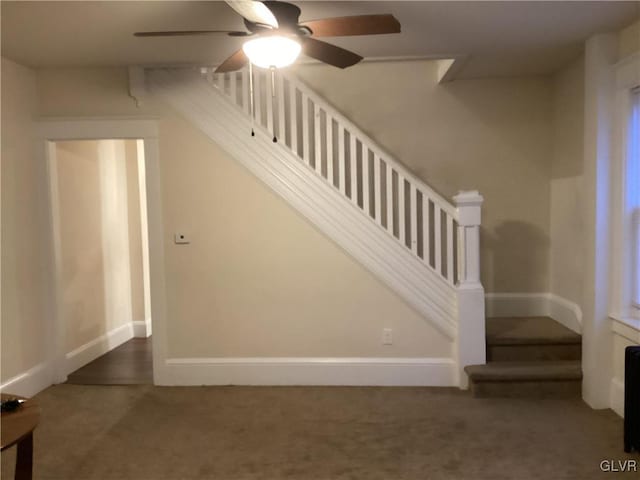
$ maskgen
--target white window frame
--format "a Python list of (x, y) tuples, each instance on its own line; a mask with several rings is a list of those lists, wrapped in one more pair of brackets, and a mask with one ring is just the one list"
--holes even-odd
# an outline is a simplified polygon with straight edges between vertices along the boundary
[(640, 274), (638, 266), (640, 259), (640, 181), (640, 139), (632, 134), (633, 129), (640, 128), (640, 111), (634, 108), (634, 102), (638, 97), (637, 91), (640, 87), (640, 54), (634, 54), (615, 64), (615, 92), (613, 108), (613, 130), (611, 150), (611, 177), (612, 209), (611, 214), (612, 238), (611, 303), (612, 317), (635, 324), (640, 318)]
[(629, 120), (629, 139), (627, 147), (628, 155), (627, 163), (628, 167), (627, 172), (627, 186), (629, 190), (633, 192), (634, 200), (633, 211), (631, 212), (632, 222), (632, 290), (631, 295), (632, 313), (636, 318), (640, 318), (640, 86), (636, 86), (632, 91), (632, 109)]
[(632, 109), (629, 120), (629, 139), (627, 147), (628, 154), (627, 165), (627, 188), (633, 192), (634, 202), (634, 207), (631, 213), (632, 237), (632, 276), (633, 276), (631, 296), (631, 304), (633, 316), (640, 319), (640, 86), (638, 86), (631, 91), (632, 99), (631, 101)]

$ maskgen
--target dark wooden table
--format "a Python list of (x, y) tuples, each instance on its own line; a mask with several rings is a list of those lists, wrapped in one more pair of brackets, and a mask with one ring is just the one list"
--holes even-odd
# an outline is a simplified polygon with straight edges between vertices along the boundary
[[(40, 408), (34, 400), (28, 400), (14, 411), (10, 412), (2, 412), (0, 419), (0, 442), (2, 451), (14, 445), (17, 445), (17, 451), (15, 475), (16, 480), (32, 480), (33, 452), (33, 431), (39, 422), (40, 414)], [(9, 394), (1, 394), (1, 400), (4, 401), (14, 398), (24, 399), (25, 398)]]

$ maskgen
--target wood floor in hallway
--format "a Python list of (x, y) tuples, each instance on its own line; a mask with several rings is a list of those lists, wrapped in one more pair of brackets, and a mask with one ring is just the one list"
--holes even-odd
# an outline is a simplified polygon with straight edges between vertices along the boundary
[(120, 385), (153, 384), (152, 347), (151, 337), (147, 338), (134, 338), (68, 375), (67, 383), (81, 385)]

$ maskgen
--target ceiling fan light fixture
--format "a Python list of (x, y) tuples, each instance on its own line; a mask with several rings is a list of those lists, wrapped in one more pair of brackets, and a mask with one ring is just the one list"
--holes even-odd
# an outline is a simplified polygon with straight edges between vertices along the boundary
[(242, 48), (251, 63), (260, 68), (281, 68), (291, 65), (297, 58), (301, 51), (301, 46), (299, 42), (290, 37), (275, 35), (270, 35), (253, 39), (245, 42)]

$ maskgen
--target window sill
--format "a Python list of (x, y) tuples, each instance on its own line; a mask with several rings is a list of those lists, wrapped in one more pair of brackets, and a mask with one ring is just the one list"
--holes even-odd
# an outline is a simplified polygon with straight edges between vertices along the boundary
[(628, 339), (629, 340), (636, 343), (640, 343), (640, 319), (629, 317), (619, 317), (609, 316), (612, 321), (611, 328), (613, 332)]

